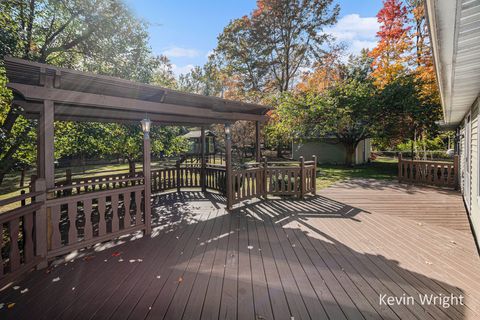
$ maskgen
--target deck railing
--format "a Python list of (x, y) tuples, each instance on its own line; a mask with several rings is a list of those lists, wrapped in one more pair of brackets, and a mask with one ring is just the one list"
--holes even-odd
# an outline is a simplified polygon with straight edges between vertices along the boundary
[(408, 159), (403, 159), (401, 154), (399, 154), (398, 161), (398, 178), (399, 182), (404, 182), (439, 186), (455, 188), (458, 186), (459, 166), (459, 160), (458, 155), (455, 155), (453, 162), (437, 161), (412, 160)]
[[(144, 215), (145, 207), (143, 176), (140, 171), (135, 177), (126, 178), (115, 176), (110, 179), (84, 178), (83, 182), (76, 182), (69, 185), (58, 186), (47, 191), (48, 197), (46, 204), (48, 216), (46, 222), (49, 232), (47, 236), (47, 257), (53, 257), (96, 243), (113, 239), (121, 235), (146, 228)], [(69, 195), (65, 196), (66, 189)]]
[[(200, 165), (182, 164), (178, 163), (173, 167), (169, 167), (152, 170), (151, 178), (152, 192), (161, 192), (173, 189), (181, 190), (179, 188), (198, 188), (202, 187), (202, 169)], [(225, 191), (225, 167), (220, 165), (206, 164), (205, 169), (205, 187), (211, 189), (217, 190), (222, 192)]]
[(257, 163), (251, 164), (251, 167), (244, 169), (236, 169), (232, 170), (232, 177), (231, 181), (232, 185), (231, 203), (235, 204), (245, 200), (257, 197), (272, 195), (277, 196), (291, 196), (299, 198), (303, 198), (307, 193), (316, 194), (316, 158), (314, 155), (312, 161), (305, 161), (301, 156), (300, 161), (278, 162), (268, 162), (265, 160), (261, 163)]
[(12, 280), (21, 273), (29, 270), (39, 263), (42, 259), (38, 249), (35, 244), (35, 237), (38, 233), (35, 226), (39, 215), (44, 209), (44, 191), (25, 193), (23, 190), (21, 195), (0, 201), (0, 207), (12, 207), (12, 209), (1, 213), (0, 218), (0, 287)]
[[(150, 200), (144, 197), (151, 191), (146, 188), (143, 172), (115, 174), (108, 176), (85, 177), (58, 182), (53, 188), (46, 189), (44, 179), (36, 179), (30, 193), (22, 191), (21, 195), (0, 201), (0, 235), (0, 285), (37, 265), (46, 266), (48, 259), (101, 242), (115, 239), (122, 235), (150, 228), (150, 216), (146, 215), (146, 205), (150, 206)], [(265, 197), (269, 195), (280, 195), (302, 197), (308, 193), (315, 193), (316, 161), (300, 161), (298, 162), (274, 162), (250, 163), (243, 168), (235, 168), (229, 180), (226, 175), (227, 171), (224, 166), (216, 164), (188, 165), (177, 163), (175, 167), (156, 169), (151, 172), (151, 188), (154, 193), (174, 189), (199, 187), (217, 190), (227, 195), (227, 181), (231, 181), (232, 187), (227, 204), (233, 204), (256, 197)]]

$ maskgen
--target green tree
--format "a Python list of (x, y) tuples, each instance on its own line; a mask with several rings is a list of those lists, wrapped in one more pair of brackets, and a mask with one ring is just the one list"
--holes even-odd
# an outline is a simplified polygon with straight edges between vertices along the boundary
[[(379, 94), (379, 109), (380, 115), (378, 119), (379, 125), (383, 130), (378, 133), (377, 139), (382, 145), (392, 147), (409, 139), (413, 141), (425, 134), (432, 135), (437, 132), (437, 126), (435, 122), (441, 118), (441, 111), (435, 93), (431, 95), (425, 95), (422, 91), (422, 85), (414, 75), (409, 75), (397, 79), (386, 86)], [(412, 153), (414, 151), (412, 146)]]
[[(134, 17), (121, 0), (75, 0), (69, 1), (47, 0), (0, 1), (0, 54), (13, 56), (25, 59), (125, 78), (143, 82), (152, 82), (154, 71), (160, 69), (167, 61), (165, 57), (153, 57), (148, 44), (148, 36), (146, 24)], [(10, 96), (4, 85), (6, 81), (2, 70), (0, 74), (1, 115), (0, 122), (0, 184), (5, 174), (13, 168), (19, 159), (16, 155), (18, 150), (35, 150), (32, 148), (26, 148), (25, 143), (31, 143), (35, 122), (24, 119), (21, 115), (21, 110), (10, 106)], [(68, 154), (81, 154), (83, 146), (77, 145), (79, 149), (74, 152), (69, 148), (59, 147), (58, 157), (64, 149)], [(86, 130), (90, 124), (73, 125), (74, 130), (81, 128)], [(92, 125), (91, 131), (96, 132), (102, 125)], [(31, 156), (22, 159), (35, 159)]]

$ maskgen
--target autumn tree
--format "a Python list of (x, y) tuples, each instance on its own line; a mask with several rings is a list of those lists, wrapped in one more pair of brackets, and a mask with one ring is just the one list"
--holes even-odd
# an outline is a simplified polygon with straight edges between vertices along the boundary
[(382, 88), (393, 81), (400, 76), (404, 75), (406, 71), (407, 58), (411, 44), (409, 34), (411, 28), (408, 24), (408, 14), (406, 6), (399, 0), (384, 0), (383, 7), (377, 14), (377, 19), (380, 24), (380, 30), (376, 33), (379, 40), (377, 45), (370, 53), (372, 58), (374, 59), (372, 64), (373, 70), (372, 76), (377, 87)]
[(324, 55), (322, 59), (314, 63), (314, 70), (310, 72), (305, 72), (302, 77), (301, 81), (297, 84), (296, 89), (303, 92), (321, 92), (333, 86), (345, 78), (346, 77), (344, 65), (340, 60), (340, 56), (344, 53), (340, 51), (332, 51)]
[[(135, 18), (120, 0), (83, 0), (61, 1), (36, 0), (0, 1), (0, 56), (9, 55), (29, 60), (46, 63), (125, 78), (143, 82), (151, 82), (153, 70), (160, 66), (162, 58), (152, 56), (148, 43), (148, 36), (145, 23)], [(6, 81), (3, 70), (0, 70), (1, 85), (0, 126), (0, 184), (3, 180), (4, 175), (23, 159), (28, 159), (18, 152), (28, 149), (25, 144), (32, 143), (32, 130), (35, 126), (35, 122), (23, 118), (19, 109), (10, 105), (11, 95), (4, 85)], [(55, 126), (61, 126), (65, 123), (59, 123)]]
[[(332, 25), (336, 22), (339, 11), (339, 5), (332, 6), (332, 0), (259, 0), (256, 9), (249, 15), (232, 21), (218, 37), (218, 45), (216, 51), (225, 63), (225, 69), (229, 74), (229, 79), (237, 92), (245, 92), (245, 96), (251, 100), (260, 100), (268, 93), (281, 93), (292, 89), (296, 78), (300, 75), (302, 68), (308, 67), (322, 56), (329, 36), (323, 32), (325, 27)], [(281, 134), (276, 134), (277, 145), (277, 155), (281, 156), (282, 144), (286, 142)], [(277, 130), (273, 127), (271, 131), (273, 136)], [(261, 94), (248, 94), (253, 91)], [(269, 123), (275, 127), (274, 122)]]

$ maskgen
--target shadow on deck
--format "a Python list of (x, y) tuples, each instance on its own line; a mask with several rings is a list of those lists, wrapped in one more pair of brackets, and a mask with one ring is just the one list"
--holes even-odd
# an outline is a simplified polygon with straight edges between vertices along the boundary
[[(0, 317), (10, 319), (60, 319), (241, 319), (302, 319), (475, 319), (479, 316), (478, 272), (480, 265), (460, 238), (444, 234), (432, 227), (421, 227), (413, 221), (396, 217), (369, 213), (323, 196), (310, 197), (304, 201), (286, 200), (273, 200), (250, 203), (227, 214), (223, 196), (198, 192), (181, 192), (154, 197), (154, 229), (151, 237), (143, 237), (139, 234), (131, 235), (69, 255), (45, 271), (34, 271), (18, 282), (0, 292), (0, 303), (4, 303)], [(465, 296), (466, 305), (453, 305), (446, 308), (440, 305), (421, 305), (419, 295)], [(400, 297), (413, 297), (414, 303), (387, 305), (380, 303), (382, 295)]]

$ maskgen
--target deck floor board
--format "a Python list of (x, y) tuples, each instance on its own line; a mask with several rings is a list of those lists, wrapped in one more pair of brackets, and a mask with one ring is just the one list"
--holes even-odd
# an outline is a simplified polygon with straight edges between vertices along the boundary
[[(131, 235), (60, 258), (47, 270), (33, 271), (0, 292), (0, 319), (3, 319), (61, 319), (288, 319), (480, 319), (480, 260), (471, 235), (464, 225), (467, 213), (461, 211), (459, 193), (434, 188), (408, 187), (392, 182), (348, 181), (320, 191), (318, 195), (301, 201), (288, 199), (271, 199), (267, 201), (250, 201), (230, 212), (225, 211), (224, 197), (194, 191), (154, 196), (154, 227), (151, 237)], [(464, 295), (465, 304), (445, 308), (439, 305), (421, 305), (419, 295), (441, 295)], [(413, 296), (414, 305), (385, 305), (378, 301), (381, 294), (394, 297)]]

